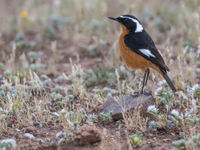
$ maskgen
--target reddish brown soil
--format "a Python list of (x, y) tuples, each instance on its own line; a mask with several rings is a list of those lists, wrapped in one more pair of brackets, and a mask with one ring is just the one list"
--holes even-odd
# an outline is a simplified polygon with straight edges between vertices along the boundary
[[(0, 132), (0, 140), (7, 138), (12, 138), (16, 139), (17, 145), (21, 150), (72, 150), (98, 150), (103, 149), (107, 150), (116, 149), (122, 149), (124, 150), (132, 148), (127, 142), (130, 139), (125, 139), (132, 133), (125, 133), (125, 127), (119, 127), (115, 122), (111, 122), (105, 125), (100, 122), (96, 124), (102, 140), (99, 142), (91, 144), (87, 143), (86, 145), (83, 144), (79, 145), (75, 142), (65, 142), (58, 146), (56, 143), (46, 141), (47, 137), (54, 141), (55, 141), (55, 137), (58, 132), (64, 130), (61, 125), (55, 124), (48, 122), (41, 127), (37, 126), (30, 126), (28, 125), (17, 131), (16, 128), (9, 127), (7, 132)], [(77, 55), (79, 55), (79, 62), (83, 68), (93, 68), (96, 66), (101, 66), (103, 63), (103, 55), (105, 56), (106, 54), (101, 55), (98, 57), (91, 58), (84, 55), (78, 46), (72, 42), (58, 41), (57, 44), (57, 49), (56, 53), (57, 53), (63, 56), (62, 60), (55, 63), (55, 72), (51, 72), (51, 70), (44, 70), (44, 74), (45, 73), (54, 77), (60, 75), (64, 72), (69, 73), (71, 68), (70, 67), (69, 58), (71, 58), (73, 62), (77, 62)], [(166, 132), (158, 131), (153, 134), (152, 138), (148, 136), (148, 133), (144, 133), (141, 145), (137, 147), (132, 147), (134, 149), (148, 150), (152, 149), (157, 150), (167, 150), (172, 148), (171, 143), (172, 141), (177, 139), (177, 136)], [(45, 59), (52, 58), (53, 54), (49, 46), (43, 46), (46, 45), (50, 45), (50, 41), (45, 41), (46, 44), (42, 46), (45, 58), (41, 61), (45, 63)], [(40, 143), (37, 141), (31, 140), (24, 137), (24, 133), (29, 133), (33, 134), (37, 138), (39, 138), (45, 141), (44, 143)], [(5, 43), (0, 46), (5, 46), (9, 38), (6, 38)], [(36, 47), (34, 50), (38, 50)], [(17, 54), (18, 56), (21, 54)]]

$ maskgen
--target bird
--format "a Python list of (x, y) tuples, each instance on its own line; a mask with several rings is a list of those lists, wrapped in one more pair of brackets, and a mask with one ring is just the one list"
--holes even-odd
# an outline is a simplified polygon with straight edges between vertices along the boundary
[(176, 89), (173, 83), (167, 74), (168, 71), (169, 73), (169, 69), (165, 63), (160, 53), (156, 47), (154, 42), (144, 28), (142, 24), (135, 16), (127, 14), (128, 15), (122, 15), (116, 18), (112, 17), (107, 17), (110, 19), (115, 21), (119, 23), (121, 27), (121, 32), (118, 43), (121, 58), (129, 69), (141, 69), (144, 73), (144, 74), (141, 91), (140, 90), (139, 94), (145, 94), (145, 93), (144, 89), (147, 84), (150, 72), (150, 68), (155, 70), (163, 76), (166, 81), (173, 92), (176, 92)]

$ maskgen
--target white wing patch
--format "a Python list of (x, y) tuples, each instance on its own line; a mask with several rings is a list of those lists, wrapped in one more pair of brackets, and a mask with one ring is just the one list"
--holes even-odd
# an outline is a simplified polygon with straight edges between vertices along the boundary
[(152, 54), (150, 50), (146, 49), (139, 49), (140, 53), (141, 52), (148, 57), (152, 57), (156, 58), (155, 55)]
[(142, 26), (138, 21), (138, 20), (135, 19), (130, 17), (124, 16), (119, 16), (122, 18), (127, 18), (131, 20), (136, 23), (136, 28), (135, 32), (142, 32), (143, 31), (143, 27)]

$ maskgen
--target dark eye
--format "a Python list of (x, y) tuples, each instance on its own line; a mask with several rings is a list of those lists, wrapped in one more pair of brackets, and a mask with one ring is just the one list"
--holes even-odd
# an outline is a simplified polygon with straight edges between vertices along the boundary
[(128, 23), (128, 19), (126, 17), (123, 21), (123, 22)]

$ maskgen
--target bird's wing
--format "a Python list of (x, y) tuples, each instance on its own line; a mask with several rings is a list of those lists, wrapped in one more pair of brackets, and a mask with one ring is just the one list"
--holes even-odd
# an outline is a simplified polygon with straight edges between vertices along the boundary
[(124, 41), (127, 47), (136, 53), (142, 56), (153, 63), (160, 67), (163, 71), (169, 71), (169, 68), (166, 66), (164, 61), (162, 57), (159, 52), (155, 46), (154, 42), (153, 41), (149, 35), (144, 31), (143, 32), (137, 33), (130, 33), (128, 34), (124, 37)]

